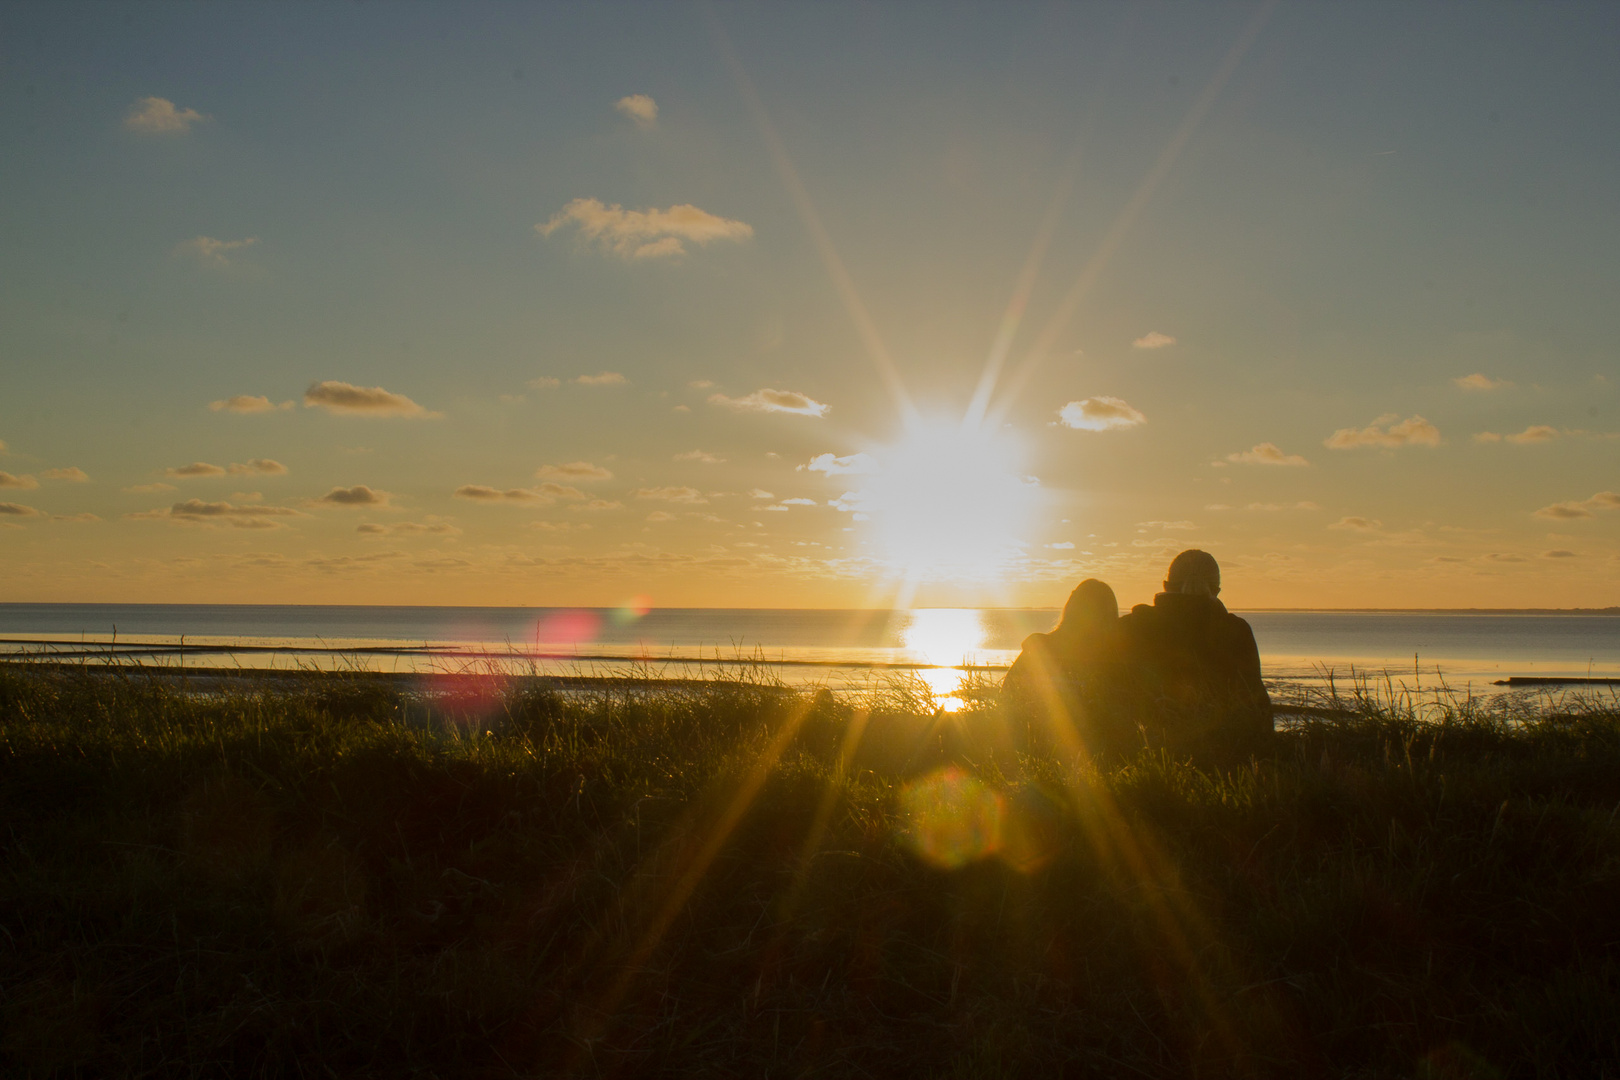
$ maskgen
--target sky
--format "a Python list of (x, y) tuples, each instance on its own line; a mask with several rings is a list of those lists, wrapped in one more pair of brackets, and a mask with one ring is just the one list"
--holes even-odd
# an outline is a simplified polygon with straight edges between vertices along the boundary
[(1620, 604), (1620, 303), (1620, 6), (1567, 4), (83, 5), (0, 5), (0, 601), (722, 606), (726, 607), (1057, 606), (1082, 577), (1106, 579), (1126, 605), (1150, 600), (1174, 552), (1196, 545), (1218, 556), (1231, 607), (1588, 607)]

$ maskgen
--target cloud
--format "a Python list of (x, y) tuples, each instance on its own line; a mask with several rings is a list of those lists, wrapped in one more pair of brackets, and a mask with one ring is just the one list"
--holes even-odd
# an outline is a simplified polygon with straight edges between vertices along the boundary
[(1566, 549), (1556, 549), (1541, 552), (1540, 557), (1546, 559), (1557, 559), (1578, 558), (1577, 553)]
[(1164, 530), (1191, 530), (1196, 527), (1193, 522), (1186, 520), (1176, 521), (1145, 521), (1137, 523), (1140, 528), (1156, 528)]
[(61, 515), (52, 515), (50, 520), (67, 523), (97, 523), (103, 519), (92, 513), (84, 512), (75, 514)]
[(1363, 447), (1376, 447), (1393, 448), (1408, 445), (1438, 446), (1441, 438), (1437, 428), (1418, 414), (1398, 423), (1398, 414), (1385, 414), (1363, 429), (1348, 428), (1336, 430), (1323, 444), (1331, 449), (1349, 449)]
[(164, 475), (176, 478), (191, 478), (221, 476), (226, 475), (226, 469), (220, 466), (197, 461), (183, 466), (164, 469)]
[(1133, 348), (1150, 350), (1166, 347), (1176, 343), (1176, 338), (1157, 331), (1153, 331), (1133, 341)]
[(687, 386), (692, 389), (711, 389), (717, 385), (714, 381), (707, 379), (698, 379), (687, 382)]
[(1294, 510), (1313, 511), (1321, 509), (1316, 503), (1308, 501), (1300, 501), (1291, 504), (1279, 503), (1269, 503), (1253, 502), (1247, 505), (1244, 509), (1251, 511), (1274, 512)]
[(1104, 431), (1129, 428), (1146, 422), (1146, 416), (1120, 398), (1102, 396), (1070, 402), (1057, 411), (1062, 423), (1073, 430)]
[(1265, 442), (1256, 445), (1247, 451), (1233, 453), (1226, 455), (1226, 461), (1234, 463), (1283, 466), (1305, 466), (1309, 464), (1305, 458), (1296, 454), (1287, 454), (1273, 443)]
[(364, 523), (356, 527), (356, 532), (366, 535), (411, 535), (426, 534), (454, 536), (460, 535), (461, 530), (449, 522), (430, 518), (427, 522), (401, 522), (392, 524)]
[(1327, 527), (1331, 529), (1339, 529), (1357, 531), (1376, 531), (1382, 528), (1383, 523), (1377, 519), (1371, 519), (1359, 516), (1346, 516)]
[(1555, 438), (1560, 434), (1557, 429), (1547, 425), (1531, 425), (1521, 432), (1505, 436), (1506, 441), (1517, 444), (1525, 444), (1545, 442)]
[(221, 523), (243, 529), (268, 529), (281, 527), (279, 523), (269, 519), (276, 517), (301, 516), (299, 511), (287, 507), (258, 505), (240, 506), (225, 501), (209, 502), (194, 498), (167, 507), (125, 516), (134, 519), (167, 519), (190, 523), (212, 524)]
[(0, 502), (0, 515), (9, 516), (34, 516), (40, 514), (38, 510), (30, 506), (9, 502)]
[(175, 486), (164, 483), (152, 483), (127, 487), (122, 490), (128, 493), (143, 494), (169, 492), (178, 490)]
[(1523, 556), (1510, 553), (1490, 553), (1483, 556), (1484, 560), (1493, 562), (1514, 563), (1522, 563), (1527, 561)]
[(746, 396), (733, 398), (717, 392), (707, 399), (712, 404), (720, 405), (739, 410), (797, 414), (818, 417), (824, 416), (829, 409), (828, 405), (819, 402), (799, 392), (763, 388)]
[(724, 463), (726, 459), (721, 456), (698, 449), (674, 455), (672, 461), (693, 461), (708, 464), (715, 464)]
[(689, 504), (701, 504), (709, 502), (698, 489), (687, 486), (663, 486), (659, 487), (638, 489), (632, 493), (636, 498), (658, 500)]
[(619, 99), (614, 106), (616, 110), (633, 120), (640, 129), (649, 130), (655, 126), (658, 114), (658, 107), (654, 99), (649, 95), (637, 93)]
[(818, 505), (816, 500), (805, 498), (789, 498), (781, 500), (781, 505), (788, 506), (814, 506)]
[(46, 479), (57, 480), (79, 483), (88, 482), (90, 478), (83, 470), (77, 467), (65, 467), (44, 470), (40, 475)]
[(676, 515), (666, 511), (658, 510), (649, 514), (645, 520), (649, 522), (666, 522), (676, 520)]
[(577, 461), (558, 465), (545, 464), (539, 467), (534, 474), (537, 479), (569, 480), (577, 482), (597, 481), (611, 479), (613, 474), (609, 469), (584, 461)]
[(174, 249), (174, 255), (196, 257), (202, 264), (223, 267), (231, 264), (223, 253), (248, 247), (258, 242), (256, 237), (228, 241), (200, 235), (194, 238), (180, 242)]
[(1557, 503), (1538, 509), (1533, 516), (1556, 520), (1573, 520), (1595, 517), (1594, 510), (1603, 509), (1620, 509), (1620, 495), (1612, 491), (1603, 491), (1595, 494), (1586, 500)]
[(364, 388), (334, 379), (313, 383), (305, 392), (303, 400), (306, 407), (321, 407), (335, 414), (413, 417), (435, 417), (439, 414), (429, 412), (406, 396), (390, 392), (380, 387)]
[(576, 198), (546, 222), (535, 226), (538, 233), (546, 237), (568, 224), (575, 223), (585, 240), (596, 242), (602, 250), (629, 259), (648, 259), (682, 255), (686, 251), (683, 240), (703, 245), (716, 240), (740, 241), (753, 236), (754, 229), (746, 223), (716, 216), (689, 204), (676, 205), (664, 210), (627, 211), (617, 204), (609, 206), (594, 198)]
[(527, 386), (533, 389), (540, 390), (544, 390), (555, 389), (561, 385), (561, 380), (555, 377), (547, 376), (540, 376), (528, 381)]
[(291, 409), (295, 407), (293, 401), (284, 401), (278, 405), (271, 402), (265, 395), (236, 395), (229, 398), (209, 403), (209, 409), (215, 411), (227, 411), (235, 413), (249, 414)]
[(390, 493), (373, 489), (365, 485), (356, 485), (348, 488), (334, 487), (316, 501), (323, 504), (347, 507), (375, 507), (388, 505), (391, 498)]
[(624, 375), (616, 372), (603, 372), (593, 375), (581, 375), (573, 380), (576, 384), (584, 386), (614, 386), (625, 385), (628, 381)]
[(1511, 387), (1515, 385), (1508, 380), (1492, 378), (1480, 373), (1474, 373), (1466, 376), (1457, 377), (1452, 380), (1458, 387), (1470, 391), (1488, 391)]
[(124, 126), (128, 130), (144, 134), (167, 135), (179, 135), (187, 133), (193, 124), (208, 118), (191, 108), (177, 108), (173, 102), (161, 97), (149, 96), (140, 99), (133, 104), (124, 120)]
[(1047, 548), (1055, 550), (1073, 550), (1076, 546), (1073, 542), (1067, 541), (1061, 541), (1045, 545)]
[(823, 473), (828, 476), (850, 474), (867, 474), (877, 471), (877, 461), (869, 455), (861, 452), (844, 456), (837, 456), (829, 452), (818, 455), (805, 465), (799, 466), (797, 469)]
[(244, 475), (248, 474), (265, 475), (285, 475), (289, 471), (286, 466), (272, 459), (262, 458), (255, 458), (243, 463), (233, 463), (228, 467), (227, 472), (232, 475)]
[(463, 485), (453, 492), (454, 497), (475, 501), (494, 502), (551, 503), (551, 499), (534, 490), (521, 488), (499, 489), (484, 485)]
[(9, 489), (30, 490), (38, 488), (38, 481), (31, 475), (15, 475), (0, 470), (0, 489)]

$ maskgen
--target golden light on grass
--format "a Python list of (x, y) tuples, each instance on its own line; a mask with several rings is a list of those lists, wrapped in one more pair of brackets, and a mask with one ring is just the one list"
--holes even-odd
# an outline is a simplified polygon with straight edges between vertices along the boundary
[(926, 862), (943, 869), (956, 869), (1000, 851), (1006, 807), (1003, 798), (978, 778), (952, 765), (909, 783), (901, 792), (900, 803), (908, 822), (907, 840), (915, 853)]
[(974, 609), (920, 609), (908, 613), (908, 621), (901, 633), (901, 642), (907, 659), (913, 662), (944, 666), (919, 670), (916, 675), (928, 686), (937, 707), (947, 712), (958, 712), (966, 704), (958, 694), (962, 675), (954, 666), (969, 661), (973, 653), (983, 648), (986, 636), (980, 612)]

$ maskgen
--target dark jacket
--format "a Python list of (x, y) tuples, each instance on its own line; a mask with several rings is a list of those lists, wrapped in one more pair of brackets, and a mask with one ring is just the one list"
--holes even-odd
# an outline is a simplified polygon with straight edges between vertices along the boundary
[(1249, 736), (1272, 731), (1269, 697), (1262, 680), (1258, 649), (1248, 622), (1228, 612), (1219, 599), (1179, 593), (1159, 593), (1152, 606), (1138, 605), (1119, 622), (1124, 660), (1143, 692), (1155, 695), (1162, 706), (1186, 715), (1199, 714), (1197, 725), (1211, 738)]

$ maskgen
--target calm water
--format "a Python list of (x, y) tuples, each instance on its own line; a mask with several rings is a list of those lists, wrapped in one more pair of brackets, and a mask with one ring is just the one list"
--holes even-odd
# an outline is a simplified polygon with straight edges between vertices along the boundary
[[(1010, 664), (1024, 635), (1052, 627), (1057, 612), (1025, 609), (925, 609), (917, 611), (710, 609), (592, 609), (321, 606), (0, 604), (0, 648), (19, 648), (19, 638), (71, 643), (108, 642), (116, 629), (120, 644), (148, 643), (229, 644), (300, 647), (333, 655), (354, 647), (431, 646), (429, 653), (368, 655), (362, 663), (397, 669), (434, 667), (492, 652), (550, 653), (540, 664), (548, 670), (638, 659), (688, 666), (695, 660), (756, 659), (808, 670), (814, 665), (927, 664)], [(1242, 612), (1254, 629), (1268, 675), (1300, 678), (1324, 667), (1377, 669), (1484, 682), (1511, 674), (1620, 676), (1620, 615), (1285, 612)], [(319, 662), (318, 653), (241, 653), (205, 661), (267, 666)]]

